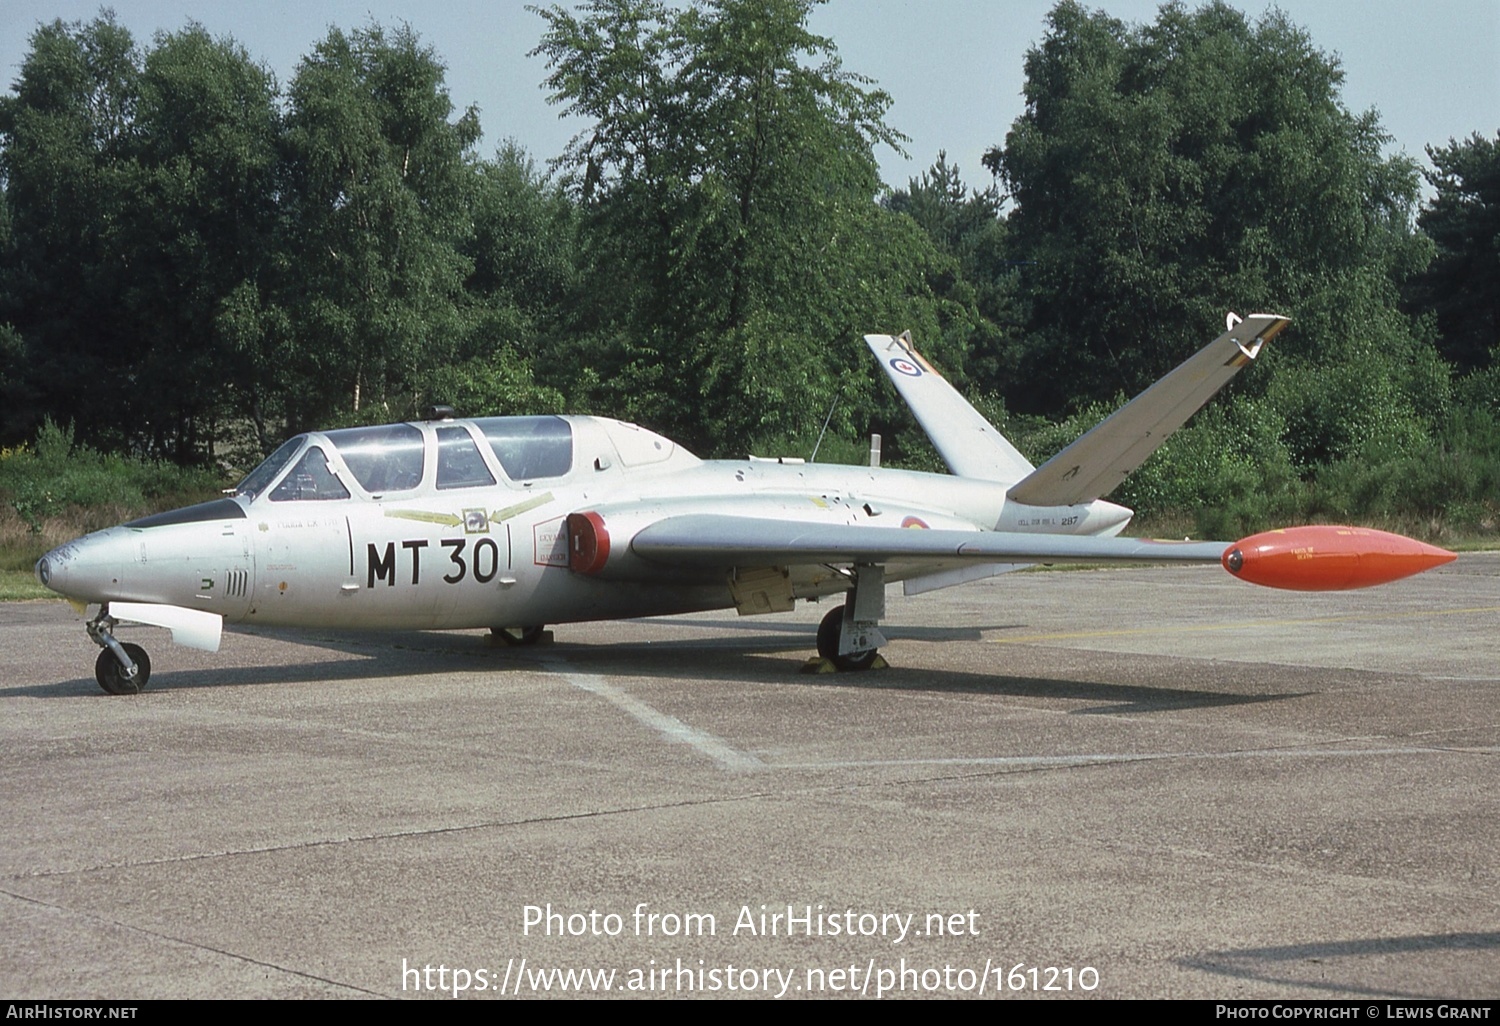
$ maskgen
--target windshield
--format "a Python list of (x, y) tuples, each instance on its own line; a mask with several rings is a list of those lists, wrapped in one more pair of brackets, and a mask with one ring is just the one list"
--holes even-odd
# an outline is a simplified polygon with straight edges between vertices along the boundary
[(321, 500), (340, 500), (349, 498), (348, 492), (329, 468), (327, 458), (319, 446), (310, 446), (296, 466), (270, 494), (271, 502)]
[(290, 462), (305, 440), (306, 436), (300, 435), (285, 442), (269, 457), (244, 478), (236, 488), (234, 494), (253, 500), (267, 488), (286, 465)]

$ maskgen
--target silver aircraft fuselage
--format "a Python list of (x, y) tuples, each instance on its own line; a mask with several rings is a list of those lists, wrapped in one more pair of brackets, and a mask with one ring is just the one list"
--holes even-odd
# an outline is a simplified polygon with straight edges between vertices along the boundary
[[(770, 596), (743, 569), (663, 566), (632, 555), (629, 544), (636, 531), (666, 517), (706, 514), (829, 525), (1113, 536), (1127, 524), (1131, 511), (1103, 500), (1072, 507), (1037, 508), (1006, 501), (1007, 483), (886, 469), (767, 460), (703, 461), (663, 437), (636, 426), (598, 417), (528, 417), (436, 421), (304, 434), (291, 440), (229, 497), (96, 532), (48, 552), (36, 569), (41, 582), (78, 603), (144, 603), (213, 613), (227, 622), (290, 626), (401, 628), (500, 628), (729, 608), (748, 613), (787, 608), (786, 601), (848, 591), (848, 573), (823, 564), (788, 566)], [(606, 553), (580, 566), (582, 539), (569, 518), (582, 509), (607, 526)], [(965, 562), (930, 559), (894, 561), (885, 569), (887, 582), (941, 573)]]

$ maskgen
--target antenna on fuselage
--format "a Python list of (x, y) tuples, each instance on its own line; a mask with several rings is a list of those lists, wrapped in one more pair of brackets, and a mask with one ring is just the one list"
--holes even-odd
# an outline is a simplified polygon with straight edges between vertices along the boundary
[(820, 448), (838, 401), (841, 396), (842, 388), (840, 388), (833, 399), (816, 443), (808, 462), (815, 462), (817, 453)]

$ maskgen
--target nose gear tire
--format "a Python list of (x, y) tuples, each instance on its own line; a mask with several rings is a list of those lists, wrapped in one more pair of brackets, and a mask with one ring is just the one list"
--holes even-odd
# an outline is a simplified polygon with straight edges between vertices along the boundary
[(133, 643), (122, 643), (121, 647), (136, 665), (137, 671), (133, 677), (126, 677), (124, 668), (112, 651), (106, 648), (100, 652), (95, 665), (96, 680), (104, 691), (113, 695), (136, 694), (145, 688), (150, 675), (150, 661), (143, 647)]

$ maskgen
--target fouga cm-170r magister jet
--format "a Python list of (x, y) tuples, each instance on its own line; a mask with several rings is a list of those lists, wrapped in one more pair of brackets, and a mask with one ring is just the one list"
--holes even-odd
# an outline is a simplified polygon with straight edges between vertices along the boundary
[(1237, 542), (1164, 542), (1118, 536), (1133, 512), (1102, 499), (1288, 324), (1280, 315), (1230, 316), (1222, 335), (1045, 464), (1036, 469), (915, 351), (908, 336), (867, 335), (865, 340), (951, 470), (951, 476), (886, 469), (783, 460), (703, 461), (650, 430), (606, 418), (549, 416), (451, 419), (305, 433), (286, 442), (227, 497), (96, 532), (51, 551), (36, 564), (37, 577), (83, 612), (97, 604), (87, 634), (101, 647), (95, 676), (108, 693), (135, 693), (146, 685), (151, 665), (142, 647), (113, 637), (121, 621), (170, 628), (177, 643), (216, 651), (223, 622), (308, 627), (433, 629), (486, 628), (518, 644), (536, 640), (545, 624), (734, 608), (744, 615), (791, 610), (797, 600), (847, 594), (817, 629), (817, 652), (839, 669), (863, 669), (876, 661), (886, 583), (903, 580), (910, 595), (1039, 563), (1217, 563), (1244, 580), (1275, 587), (1321, 590), (1380, 584), (1449, 561), (1453, 554), (1408, 538), (1358, 528), (1304, 527), (1263, 534)]

